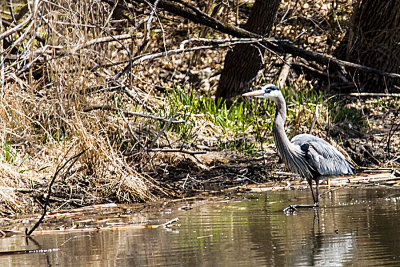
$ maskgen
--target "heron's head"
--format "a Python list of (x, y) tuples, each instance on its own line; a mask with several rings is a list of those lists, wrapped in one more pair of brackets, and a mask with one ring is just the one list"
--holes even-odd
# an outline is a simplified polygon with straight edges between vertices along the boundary
[(252, 97), (250, 96), (261, 98), (266, 98), (274, 100), (276, 100), (279, 96), (283, 95), (282, 94), (280, 90), (276, 85), (272, 84), (268, 84), (264, 86), (259, 90), (252, 91), (241, 95), (243, 96)]

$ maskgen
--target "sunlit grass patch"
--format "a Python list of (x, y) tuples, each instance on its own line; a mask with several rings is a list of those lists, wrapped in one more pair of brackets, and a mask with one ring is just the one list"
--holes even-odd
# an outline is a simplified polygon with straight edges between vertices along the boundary
[(6, 141), (0, 145), (1, 155), (0, 153), (1, 157), (2, 161), (3, 161), (15, 166), (22, 166), (28, 157), (29, 156), (24, 156), (20, 153), (19, 153), (17, 149), (12, 146)]
[(333, 122), (339, 122), (350, 123), (348, 122), (355, 123), (362, 123), (363, 117), (362, 111), (354, 107), (350, 107), (343, 105), (339, 105), (337, 106), (332, 108), (332, 110), (331, 114)]
[[(254, 137), (261, 143), (265, 142), (268, 138), (265, 134), (266, 130), (271, 129), (272, 125), (271, 115), (273, 110), (272, 105), (265, 101), (259, 103), (245, 99), (239, 98), (229, 105), (221, 100), (215, 100), (210, 94), (200, 93), (190, 87), (180, 86), (176, 86), (165, 95), (166, 100), (166, 104), (160, 109), (161, 115), (169, 117), (173, 114), (180, 113), (182, 119), (186, 120), (186, 123), (181, 125), (177, 124), (173, 126), (173, 130), (189, 143), (201, 139), (206, 142), (215, 138), (214, 142), (217, 148), (252, 152), (256, 147), (255, 143), (250, 141)], [(206, 135), (211, 137), (210, 139)]]
[[(186, 124), (177, 124), (172, 127), (174, 131), (189, 144), (201, 141), (206, 142), (214, 137), (214, 144), (217, 148), (252, 153), (263, 149), (263, 145), (272, 141), (272, 128), (275, 105), (268, 99), (252, 99), (237, 97), (230, 105), (220, 100), (215, 100), (211, 95), (198, 92), (191, 87), (183, 86), (174, 86), (165, 96), (165, 104), (160, 108), (161, 115), (169, 117), (178, 112), (186, 120)], [(287, 127), (289, 136), (301, 132), (310, 132), (315, 125), (320, 125), (329, 120), (328, 107), (325, 94), (316, 92), (311, 89), (302, 88), (301, 90), (291, 87), (282, 90), (287, 101), (288, 111)]]

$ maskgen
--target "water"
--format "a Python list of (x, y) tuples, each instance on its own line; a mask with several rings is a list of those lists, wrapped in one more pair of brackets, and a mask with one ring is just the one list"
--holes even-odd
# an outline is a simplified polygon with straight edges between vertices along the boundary
[[(281, 210), (291, 203), (305, 204), (311, 202), (310, 191), (300, 191), (272, 192), (245, 195), (234, 200), (227, 201), (219, 199), (185, 204), (185, 209), (178, 206), (159, 212), (144, 214), (119, 214), (120, 221), (138, 223), (138, 222), (159, 224), (178, 217), (179, 221), (164, 227), (144, 229), (122, 229), (39, 235), (28, 241), (21, 237), (13, 237), (0, 240), (0, 251), (31, 249), (60, 249), (52, 252), (5, 256), (0, 256), (0, 266), (168, 266), (382, 266), (400, 266), (400, 191), (386, 188), (356, 188), (338, 190), (320, 200), (322, 207), (317, 210), (309, 209), (298, 210), (295, 214), (285, 215)], [(115, 225), (116, 218), (108, 225)]]

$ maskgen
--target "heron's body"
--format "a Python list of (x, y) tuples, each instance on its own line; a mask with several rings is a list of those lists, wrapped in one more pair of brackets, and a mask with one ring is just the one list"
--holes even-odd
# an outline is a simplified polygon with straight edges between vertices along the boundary
[[(349, 175), (354, 173), (354, 167), (351, 163), (347, 161), (343, 154), (327, 142), (320, 138), (309, 134), (300, 134), (289, 140), (285, 132), (284, 126), (286, 119), (286, 103), (280, 89), (274, 85), (270, 84), (263, 87), (263, 89), (244, 94), (244, 96), (254, 96), (272, 99), (276, 105), (276, 110), (273, 128), (274, 140), (279, 154), (290, 170), (299, 174), (306, 179), (309, 183), (315, 205), (318, 206), (318, 184), (320, 176), (328, 176)], [(312, 184), (312, 180), (316, 180), (316, 194), (314, 195)]]

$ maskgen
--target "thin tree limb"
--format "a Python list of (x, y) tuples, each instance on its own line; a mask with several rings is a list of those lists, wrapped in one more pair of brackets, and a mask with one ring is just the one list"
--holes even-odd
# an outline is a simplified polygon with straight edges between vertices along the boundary
[(69, 162), (73, 161), (68, 168), (67, 171), (73, 166), (81, 155), (87, 151), (87, 149), (84, 149), (84, 150), (68, 159), (62, 166), (57, 169), (49, 185), (49, 187), (44, 206), (42, 215), (40, 218), (32, 228), (31, 230), (25, 229), (25, 235), (30, 236), (34, 230), (38, 227), (43, 220), (46, 215), (49, 202), (53, 185), (57, 177), (61, 170), (65, 168)]
[(350, 93), (349, 96), (362, 97), (400, 97), (400, 93)]
[(172, 122), (176, 117), (180, 115), (179, 113), (175, 114), (174, 114), (170, 119), (164, 126), (157, 135), (152, 142), (149, 147), (150, 151), (152, 149), (155, 143), (161, 136), (165, 131), (172, 123)]
[[(273, 41), (269, 40), (268, 42), (272, 42), (272, 43), (277, 45), (277, 49), (282, 49), (282, 52), (289, 53), (295, 56), (298, 56), (308, 60), (311, 60), (325, 65), (334, 64), (341, 66), (347, 67), (354, 68), (367, 72), (373, 73), (382, 76), (393, 78), (400, 78), (400, 74), (396, 73), (390, 73), (377, 69), (363, 65), (358, 64), (342, 60), (332, 57), (326, 56), (318, 52), (312, 51), (307, 50), (293, 46), (286, 41), (278, 40)], [(271, 50), (275, 50), (272, 47), (268, 46)]]
[(142, 55), (134, 57), (132, 63), (133, 65), (144, 62), (145, 61), (163, 57), (170, 55), (180, 54), (183, 53), (196, 51), (201, 50), (211, 49), (224, 48), (229, 47), (233, 45), (247, 43), (255, 43), (260, 41), (262, 39), (258, 38), (244, 38), (244, 41), (240, 41), (240, 39), (235, 39), (239, 41), (236, 41), (231, 43), (227, 43), (221, 44), (215, 43), (211, 45), (207, 45), (199, 46), (188, 48), (181, 48), (177, 49), (169, 50), (166, 52), (158, 52), (158, 53)]
[(147, 149), (143, 151), (135, 151), (127, 152), (123, 153), (124, 156), (128, 156), (144, 152), (157, 152), (174, 153), (182, 153), (194, 156), (194, 155), (201, 154), (207, 154), (207, 151), (190, 151), (182, 149), (158, 149), (154, 148), (156, 149)]
[(131, 135), (143, 149), (144, 147), (144, 146), (140, 141), (139, 139), (135, 134), (132, 129), (130, 124), (129, 123), (129, 122), (124, 115), (124, 113), (120, 111), (121, 116), (127, 125), (129, 131)]
[(150, 6), (152, 10), (147, 21), (145, 29), (145, 34), (143, 42), (139, 48), (137, 53), (139, 53), (143, 51), (147, 46), (149, 42), (151, 29), (152, 19), (153, 21), (154, 13), (156, 12), (157, 6), (160, 0), (156, 0), (153, 6), (149, 3), (149, 7)]
[(74, 52), (92, 45), (109, 42), (118, 41), (129, 39), (133, 38), (132, 34), (128, 33), (129, 34), (124, 34), (113, 36), (107, 36), (94, 39), (93, 39), (82, 44), (73, 49)]
[[(137, 116), (153, 119), (166, 122), (168, 122), (171, 120), (164, 117), (160, 117), (148, 114), (146, 114), (135, 112), (130, 111), (122, 109), (104, 105), (105, 106), (95, 106), (87, 107), (82, 110), (85, 112), (89, 112), (95, 110), (105, 110), (118, 112), (123, 113), (126, 115)], [(182, 123), (187, 122), (184, 120), (172, 120), (171, 123)]]
[[(179, 49), (168, 50), (167, 52), (161, 52), (150, 54), (146, 54), (134, 57), (132, 64), (138, 64), (148, 60), (151, 60), (159, 58), (168, 56), (169, 55), (173, 55), (201, 50), (214, 49), (230, 47), (239, 44), (248, 44), (255, 43), (259, 42), (263, 40), (262, 38), (233, 38), (227, 39), (217, 40), (202, 38), (195, 38), (193, 39), (188, 39), (182, 42)], [(185, 48), (185, 44), (195, 41), (211, 43), (211, 45), (204, 45), (187, 48)], [(123, 64), (128, 63), (129, 60), (119, 62), (110, 64), (96, 66), (101, 67), (107, 68)]]
[(34, 12), (30, 13), (28, 17), (25, 20), (14, 27), (0, 34), (0, 39), (3, 39), (23, 29), (25, 25), (32, 21), (33, 16), (37, 15), (36, 14), (37, 8), (37, 2), (39, 1), (35, 1), (34, 4), (34, 9), (33, 7)]

